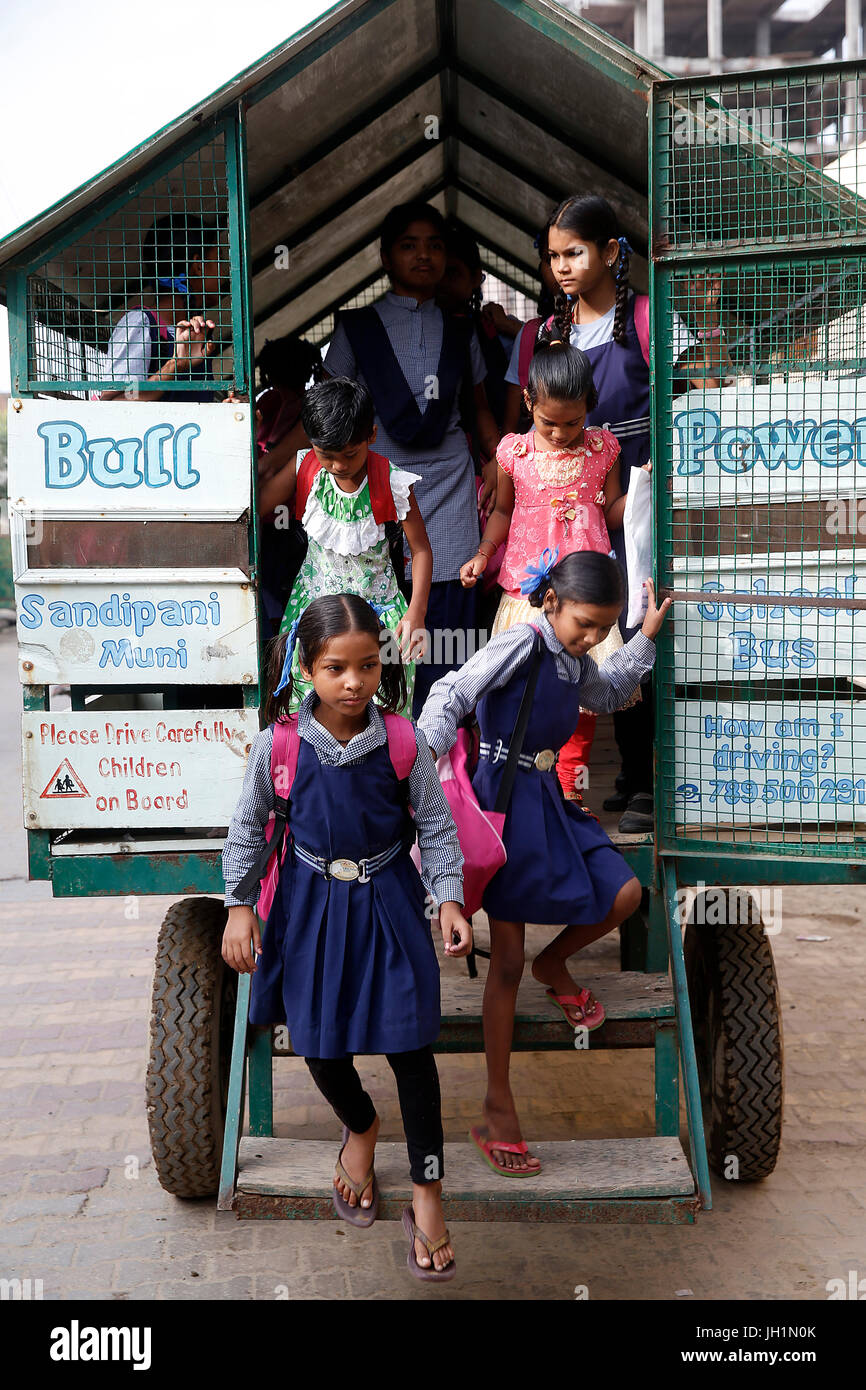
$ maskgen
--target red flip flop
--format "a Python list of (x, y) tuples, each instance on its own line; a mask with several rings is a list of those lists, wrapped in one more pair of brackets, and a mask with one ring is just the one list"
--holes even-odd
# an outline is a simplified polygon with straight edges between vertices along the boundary
[[(597, 999), (593, 1010), (587, 1011), (586, 1004), (591, 997), (591, 991), (587, 988), (582, 988), (577, 995), (557, 995), (552, 988), (548, 988), (546, 992), (548, 997), (556, 1004), (571, 1028), (584, 1027), (590, 1032), (600, 1027), (605, 1022), (606, 1014), (603, 1006)], [(564, 1006), (580, 1009), (583, 1016), (579, 1022), (575, 1023)]]
[(523, 1178), (539, 1174), (542, 1170), (540, 1165), (534, 1168), (518, 1169), (511, 1169), (497, 1162), (492, 1155), (492, 1149), (523, 1155), (528, 1155), (528, 1146), (524, 1141), (514, 1142), (486, 1140), (482, 1138), (481, 1132), (477, 1126), (472, 1126), (469, 1132), (470, 1137), (481, 1153), (484, 1159), (493, 1170), (503, 1176), (514, 1178)]

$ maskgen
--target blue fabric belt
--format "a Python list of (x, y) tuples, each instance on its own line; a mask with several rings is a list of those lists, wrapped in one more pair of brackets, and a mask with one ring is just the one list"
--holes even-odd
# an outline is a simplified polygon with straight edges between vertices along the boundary
[[(551, 749), (546, 749), (531, 753), (521, 753), (518, 757), (518, 766), (526, 771), (535, 768), (542, 771), (547, 771), (553, 768), (558, 760), (558, 753)], [(497, 762), (506, 760), (510, 749), (502, 744), (502, 740), (498, 739), (492, 747), (489, 743), (481, 742), (479, 748), (479, 756), (495, 765)]]
[(297, 843), (293, 842), (294, 853), (300, 861), (308, 865), (327, 879), (336, 879), (340, 881), (356, 881), (365, 883), (370, 881), (370, 877), (395, 859), (404, 848), (403, 841), (398, 841), (386, 850), (376, 855), (355, 861), (344, 858), (336, 858), (329, 861), (314, 854)]

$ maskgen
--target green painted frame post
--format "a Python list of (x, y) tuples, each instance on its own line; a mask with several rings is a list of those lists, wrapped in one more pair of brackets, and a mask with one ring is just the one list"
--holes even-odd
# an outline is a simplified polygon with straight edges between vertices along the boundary
[(238, 1153), (242, 1128), (245, 1092), (245, 1074), (248, 1016), (251, 985), (251, 974), (244, 974), (239, 977), (233, 1036), (232, 1054), (230, 1068), (217, 1206), (218, 1210), (232, 1210), (237, 1172)]
[(249, 1028), (247, 1047), (249, 1095), (249, 1133), (259, 1137), (269, 1137), (273, 1135), (273, 1036), (272, 1027)]
[(712, 1201), (699, 1080), (683, 950), (676, 871), (674, 861), (667, 860), (662, 862), (662, 875), (667, 913), (671, 970), (674, 987), (678, 1032), (681, 1049), (692, 1168), (699, 1190), (703, 1206), (707, 1210), (712, 1209)]
[(662, 1136), (677, 1136), (679, 1132), (679, 1063), (677, 1030), (673, 1023), (660, 1021), (656, 1024), (654, 1052), (655, 1133)]

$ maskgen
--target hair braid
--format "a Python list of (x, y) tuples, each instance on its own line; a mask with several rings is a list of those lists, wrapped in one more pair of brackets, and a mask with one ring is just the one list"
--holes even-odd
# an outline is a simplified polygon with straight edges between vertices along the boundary
[(626, 320), (629, 286), (629, 262), (630, 258), (624, 238), (619, 239), (620, 248), (615, 277), (616, 281), (616, 291), (614, 320), (612, 332), (613, 340), (621, 346), (625, 345), (627, 336), (626, 331)]
[(548, 327), (545, 323), (539, 335), (539, 342), (549, 343), (554, 342), (563, 342), (566, 346), (570, 344), (572, 320), (572, 309), (570, 301), (564, 291), (558, 288), (554, 298), (553, 324)]

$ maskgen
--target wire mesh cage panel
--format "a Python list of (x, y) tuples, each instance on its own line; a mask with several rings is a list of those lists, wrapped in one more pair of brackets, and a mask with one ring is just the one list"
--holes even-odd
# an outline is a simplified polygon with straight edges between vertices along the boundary
[[(172, 155), (77, 224), (24, 269), (19, 279), (20, 306), (27, 325), (13, 369), (18, 391), (71, 396), (135, 399), (155, 389), (164, 397), (213, 399), (232, 388), (245, 389), (235, 133), (233, 124), (223, 125), (193, 146)], [(205, 337), (185, 328), (196, 315), (211, 321)]]
[[(675, 595), (672, 620), (662, 635), (656, 676), (660, 837), (666, 849), (860, 859), (866, 850), (866, 202), (822, 170), (821, 131), (845, 117), (859, 130), (860, 69), (838, 64), (806, 79), (796, 75), (665, 84), (654, 100), (656, 255), (653, 269), (654, 419), (659, 584)], [(738, 109), (772, 111), (761, 131), (729, 109), (717, 121), (723, 143), (687, 143), (725, 96)]]
[(655, 232), (658, 239), (681, 252), (721, 246), (807, 242), (861, 236), (866, 230), (866, 205), (855, 195), (861, 182), (866, 190), (866, 152), (862, 152), (866, 66), (853, 63), (796, 69), (791, 72), (703, 79), (667, 84), (657, 92), (654, 126), (657, 195)]

